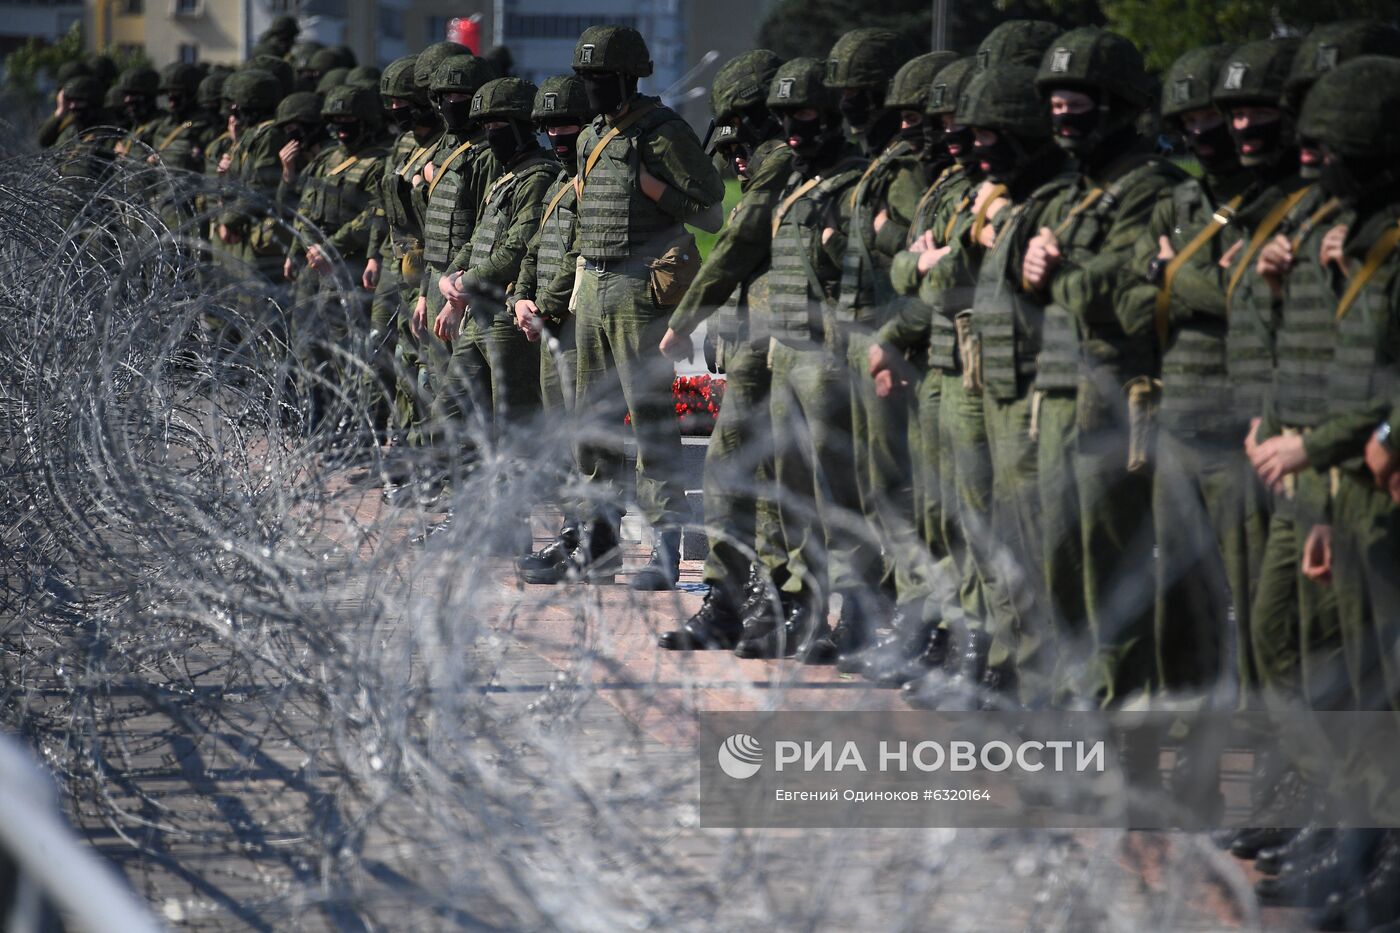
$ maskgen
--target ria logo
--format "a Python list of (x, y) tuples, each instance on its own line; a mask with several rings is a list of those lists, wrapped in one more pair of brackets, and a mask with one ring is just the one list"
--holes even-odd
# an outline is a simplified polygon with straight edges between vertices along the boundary
[(764, 755), (761, 744), (753, 737), (747, 734), (739, 733), (730, 736), (720, 747), (717, 757), (720, 768), (728, 776), (737, 780), (743, 780), (752, 777), (761, 769)]

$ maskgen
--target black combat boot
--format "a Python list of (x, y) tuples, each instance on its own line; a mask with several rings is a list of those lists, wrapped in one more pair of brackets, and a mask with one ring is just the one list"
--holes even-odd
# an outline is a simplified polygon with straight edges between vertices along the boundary
[(749, 600), (744, 604), (750, 608), (741, 614), (741, 635), (734, 648), (734, 655), (746, 659), (768, 658), (770, 654), (774, 631), (782, 625), (793, 597), (779, 593), (770, 598), (766, 597), (760, 600)]
[(679, 579), (679, 569), (681, 533), (677, 531), (664, 531), (656, 534), (654, 543), (648, 562), (635, 574), (630, 583), (631, 589), (641, 591), (662, 591), (674, 589)]
[(1334, 843), (1336, 831), (1314, 824), (1300, 830), (1289, 840), (1280, 846), (1261, 850), (1254, 862), (1254, 868), (1264, 874), (1275, 875), (1279, 873), (1285, 864), (1292, 863), (1296, 864), (1307, 860)]
[(1400, 831), (1388, 830), (1379, 845), (1374, 864), (1364, 881), (1348, 890), (1335, 892), (1309, 917), (1312, 925), (1323, 931), (1371, 931), (1400, 919)]
[(1371, 829), (1355, 829), (1338, 832), (1332, 845), (1321, 850), (1311, 858), (1299, 863), (1284, 863), (1278, 875), (1265, 877), (1256, 882), (1255, 891), (1261, 901), (1278, 905), (1314, 907), (1322, 905), (1330, 895), (1340, 890), (1348, 890), (1362, 881), (1374, 865), (1374, 857), (1382, 832)]
[(837, 626), (816, 640), (804, 656), (805, 664), (833, 664), (842, 656), (852, 656), (869, 646), (873, 642), (874, 622), (867, 600), (859, 591), (844, 591), (842, 595), (842, 604)]
[(583, 524), (576, 520), (569, 520), (564, 523), (555, 539), (540, 549), (519, 559), (516, 563), (518, 573), (524, 582), (531, 583), (558, 582), (557, 576), (567, 564), (570, 555), (579, 545), (582, 536)]
[(593, 521), (583, 528), (576, 544), (567, 554), (564, 560), (556, 563), (532, 562), (528, 571), (522, 569), (521, 576), (528, 583), (556, 584), (568, 581), (596, 583), (611, 583), (622, 566), (622, 556), (616, 528), (613, 522), (605, 518)]
[(743, 629), (738, 610), (738, 605), (731, 592), (725, 587), (711, 585), (699, 610), (677, 630), (662, 633), (657, 641), (662, 649), (685, 651), (691, 650), (732, 649), (738, 642)]

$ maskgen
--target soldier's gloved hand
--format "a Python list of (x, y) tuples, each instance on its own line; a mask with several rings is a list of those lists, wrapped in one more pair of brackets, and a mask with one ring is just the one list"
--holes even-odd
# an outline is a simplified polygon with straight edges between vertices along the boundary
[(434, 318), (433, 331), (438, 338), (446, 343), (450, 343), (459, 332), (465, 309), (464, 306), (447, 302)]
[(1313, 525), (1305, 542), (1301, 564), (1301, 569), (1305, 577), (1316, 582), (1325, 583), (1330, 582), (1332, 569), (1332, 528), (1327, 525)]
[(1293, 262), (1293, 251), (1290, 239), (1280, 234), (1276, 236), (1263, 247), (1256, 262), (1256, 271), (1277, 295), (1282, 293), (1282, 282), (1291, 269)]
[(516, 301), (514, 310), (516, 325), (525, 335), (529, 341), (536, 342), (541, 338), (542, 322), (536, 303), (528, 299), (520, 299)]
[(1023, 279), (1033, 290), (1042, 291), (1049, 283), (1062, 259), (1057, 238), (1054, 232), (1048, 227), (1042, 227), (1038, 233), (1030, 242), (1023, 265)]
[(329, 259), (317, 245), (313, 245), (306, 250), (306, 259), (307, 265), (320, 275), (325, 276), (331, 273), (332, 265)]
[(409, 324), (410, 334), (416, 339), (420, 339), (427, 333), (427, 314), (428, 300), (426, 296), (419, 296), (416, 300)]
[(689, 334), (683, 334), (668, 328), (660, 341), (659, 348), (663, 357), (674, 362), (684, 362), (689, 360), (694, 352), (693, 342)]
[(374, 290), (377, 286), (380, 280), (381, 267), (378, 258), (372, 258), (368, 259), (362, 274), (362, 285), (368, 290)]

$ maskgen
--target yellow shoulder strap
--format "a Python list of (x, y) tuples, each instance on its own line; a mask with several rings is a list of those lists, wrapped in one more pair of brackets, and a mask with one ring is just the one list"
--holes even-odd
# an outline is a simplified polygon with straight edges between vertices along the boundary
[(455, 162), (458, 158), (472, 147), (473, 143), (469, 139), (452, 151), (442, 165), (437, 167), (433, 178), (428, 187), (428, 196), (431, 197), (440, 180), (444, 177), (447, 171)]
[(853, 186), (849, 202), (851, 208), (855, 207), (863, 186), (881, 163), (879, 157), (872, 160), (865, 170), (855, 186)]
[(781, 202), (774, 212), (772, 223), (772, 233), (775, 237), (786, 214), (799, 199), (821, 182), (822, 178), (818, 175), (803, 183)]
[(1162, 284), (1156, 297), (1155, 318), (1159, 346), (1164, 352), (1169, 336), (1170, 312), (1171, 297), (1174, 281), (1180, 269), (1202, 248), (1216, 237), (1229, 222), (1243, 200), (1243, 195), (1238, 195), (1215, 212), (1211, 220), (1168, 264), (1164, 272)]
[(942, 245), (947, 245), (951, 240), (956, 224), (958, 218), (967, 207), (972, 203), (974, 196), (974, 192), (970, 190), (963, 197), (955, 208), (946, 227), (942, 240)]
[(1254, 258), (1292, 210), (1295, 205), (1301, 201), (1312, 188), (1308, 186), (1297, 190), (1278, 203), (1263, 219), (1239, 258), (1226, 291), (1228, 304), (1238, 284)]
[(1291, 239), (1292, 248), (1295, 252), (1301, 247), (1302, 242), (1317, 225), (1323, 223), (1338, 211), (1342, 204), (1337, 198), (1331, 198), (1318, 207), (1299, 227)]
[(631, 112), (604, 134), (589, 154), (582, 171), (574, 182), (576, 193), (581, 203), (586, 178), (592, 171), (607, 145), (621, 133), (633, 126), (644, 116), (660, 105), (654, 101), (649, 101)]
[(987, 221), (987, 215), (993, 203), (1009, 191), (1005, 185), (998, 184), (993, 187), (976, 212), (970, 232), (971, 239), (974, 243), (978, 242), (983, 228)]
[(1369, 249), (1363, 265), (1356, 275), (1352, 277), (1338, 304), (1335, 317), (1339, 321), (1344, 317), (1359, 296), (1363, 288), (1400, 244), (1400, 224), (1396, 224), (1387, 229)]
[(163, 151), (194, 124), (189, 121), (187, 121), (166, 135), (156, 146), (157, 151)]
[(572, 189), (572, 184), (564, 184), (549, 202), (542, 216), (540, 224), (542, 230), (565, 196)]
[(1081, 201), (1077, 203), (1054, 230), (1056, 237), (1064, 233), (1075, 219), (1094, 205), (1104, 195), (1104, 189), (1096, 187), (1090, 191), (1086, 195)]
[(419, 160), (424, 158), (430, 154), (430, 147), (420, 147), (413, 151), (404, 164), (400, 166), (396, 173), (400, 178), (410, 177), (420, 166)]
[(328, 173), (328, 177), (334, 177), (342, 173), (358, 162), (360, 158), (357, 154), (346, 159), (331, 169)]

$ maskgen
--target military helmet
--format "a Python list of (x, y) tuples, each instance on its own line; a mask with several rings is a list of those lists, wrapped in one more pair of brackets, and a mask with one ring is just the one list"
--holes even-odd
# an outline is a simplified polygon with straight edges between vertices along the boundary
[(274, 119), (277, 124), (300, 123), (314, 125), (320, 123), (323, 105), (321, 96), (316, 93), (301, 91), (289, 95), (277, 104)]
[(581, 81), (574, 75), (557, 75), (546, 78), (535, 95), (530, 116), (535, 122), (556, 121), (587, 123), (593, 116)]
[(494, 45), (480, 56), (493, 67), (498, 77), (505, 77), (510, 76), (514, 65), (513, 55), (505, 45)]
[(900, 34), (890, 29), (867, 27), (852, 30), (841, 36), (832, 47), (827, 60), (824, 80), (828, 87), (837, 89), (860, 88), (876, 88), (883, 92), (899, 67), (913, 55), (912, 45)]
[(192, 64), (182, 63), (172, 63), (161, 70), (160, 76), (159, 89), (161, 93), (182, 95), (192, 99), (197, 93), (199, 84), (201, 79), (199, 69)]
[(160, 77), (153, 69), (138, 66), (129, 68), (122, 72), (114, 86), (117, 91), (124, 95), (141, 95), (153, 97), (159, 93)]
[(337, 67), (342, 67), (338, 54), (328, 48), (321, 48), (313, 53), (307, 60), (307, 68), (312, 71), (323, 74)]
[(529, 121), (538, 89), (532, 82), (516, 77), (506, 77), (491, 80), (481, 86), (473, 96), (470, 113), (473, 119), (484, 122), (492, 120)]
[(257, 55), (250, 59), (246, 67), (257, 68), (273, 75), (279, 82), (281, 89), (281, 94), (284, 96), (295, 89), (295, 74), (290, 63), (279, 57), (268, 55)]
[(310, 40), (304, 40), (296, 43), (290, 53), (292, 62), (296, 69), (303, 70), (311, 69), (314, 56), (324, 49), (324, 45), (318, 41)]
[(572, 66), (576, 72), (598, 72), (617, 73), (638, 78), (650, 76), (653, 72), (653, 63), (644, 39), (638, 31), (630, 27), (613, 25), (601, 26), (594, 25), (587, 28), (579, 38), (574, 51)]
[(471, 55), (470, 51), (467, 47), (454, 42), (442, 41), (427, 46), (417, 54), (414, 70), (414, 83), (425, 94), (429, 92), (432, 80), (439, 64), (447, 58), (458, 55)]
[(1347, 20), (1316, 26), (1300, 43), (1284, 85), (1283, 104), (1291, 110), (1298, 111), (1308, 90), (1321, 75), (1361, 55), (1376, 55), (1400, 57), (1400, 31), (1390, 25), (1368, 20)]
[(345, 85), (349, 74), (349, 69), (342, 67), (338, 67), (330, 69), (319, 77), (316, 87), (316, 92), (325, 95), (335, 88)]
[(224, 72), (214, 71), (200, 82), (197, 91), (196, 98), (198, 106), (207, 109), (215, 109), (219, 107), (224, 95), (223, 91), (228, 78), (228, 73)]
[(368, 88), (343, 85), (332, 90), (325, 98), (320, 112), (322, 117), (328, 120), (337, 117), (352, 117), (372, 126), (378, 126), (382, 121), (382, 110), (375, 91)]
[(56, 82), (60, 88), (72, 78), (80, 76), (92, 76), (92, 71), (86, 62), (74, 60), (63, 63), (58, 69), (55, 75)]
[(1226, 107), (1256, 105), (1279, 107), (1288, 74), (1300, 43), (1297, 39), (1281, 38), (1252, 41), (1238, 46), (1220, 68), (1212, 98), (1218, 106)]
[(1400, 156), (1400, 60), (1389, 56), (1369, 55), (1358, 57), (1323, 74), (1315, 83), (1305, 98), (1298, 124), (1299, 135), (1316, 140), (1339, 157), (1360, 159), (1393, 158)]
[(1147, 74), (1141, 53), (1131, 41), (1117, 34), (1098, 27), (1083, 27), (1063, 34), (1050, 44), (1042, 58), (1036, 78), (1036, 86), (1044, 96), (1056, 89), (1078, 90), (1096, 95), (1107, 94), (1120, 98), (1133, 107), (1146, 107), (1155, 99), (1155, 86)]
[(224, 96), (240, 109), (256, 113), (272, 113), (282, 96), (279, 82), (273, 75), (260, 69), (248, 68), (232, 74), (226, 81), (224, 89)]
[(1051, 22), (1036, 20), (1010, 20), (997, 25), (982, 41), (975, 54), (976, 65), (981, 71), (998, 64), (1020, 64), (1038, 68), (1044, 57), (1045, 52), (1063, 31), (1059, 26)]
[(100, 80), (93, 75), (78, 75), (68, 79), (61, 87), (66, 101), (82, 101), (94, 104), (102, 103), (104, 94)]
[(346, 78), (346, 84), (350, 86), (378, 90), (382, 73), (379, 69), (373, 66), (358, 66), (351, 69)]
[(414, 83), (414, 72), (417, 56), (409, 55), (397, 59), (389, 64), (381, 75), (379, 89), (383, 104), (387, 109), (392, 99), (401, 99), (414, 101), (420, 103), (426, 103), (426, 93), (421, 92)]
[(1036, 69), (1028, 65), (1014, 64), (999, 64), (978, 72), (967, 82), (956, 108), (956, 122), (961, 125), (1009, 132), (1025, 139), (1051, 136), (1050, 112), (1036, 87)]
[(797, 110), (812, 108), (826, 112), (837, 110), (837, 93), (825, 84), (826, 65), (824, 61), (812, 58), (801, 57), (790, 60), (778, 69), (770, 86), (767, 101), (768, 108), (776, 110)]
[(1164, 77), (1160, 111), (1162, 118), (1169, 119), (1196, 110), (1213, 106), (1212, 94), (1217, 82), (1220, 70), (1230, 58), (1234, 48), (1226, 43), (1192, 49), (1181, 56), (1170, 66)]
[(330, 51), (337, 56), (337, 66), (352, 69), (356, 67), (359, 63), (356, 55), (352, 49), (345, 45), (337, 45), (329, 48)]
[(438, 65), (431, 82), (430, 89), (433, 94), (452, 92), (474, 94), (487, 82), (494, 79), (494, 72), (490, 65), (473, 54), (449, 56)]
[(884, 103), (887, 108), (910, 111), (923, 112), (927, 104), (928, 96), (933, 78), (946, 67), (959, 59), (955, 52), (940, 51), (919, 55), (903, 65), (891, 80)]
[(934, 77), (929, 88), (925, 112), (929, 116), (938, 116), (955, 113), (960, 98), (966, 86), (977, 70), (977, 59), (972, 56), (958, 59), (941, 69)]
[(119, 87), (114, 84), (106, 90), (103, 100), (103, 106), (114, 113), (121, 111), (125, 106), (123, 93)]
[(264, 35), (280, 36), (294, 41), (300, 33), (300, 26), (295, 16), (285, 14), (276, 17), (265, 31)]
[(89, 60), (88, 65), (93, 76), (99, 80), (104, 88), (111, 84), (116, 79), (118, 70), (112, 58), (106, 54), (99, 54)]
[(776, 53), (765, 49), (746, 52), (726, 62), (717, 72), (711, 87), (711, 106), (716, 119), (722, 123), (730, 119), (739, 111), (751, 107), (764, 104), (773, 78), (782, 61)]

